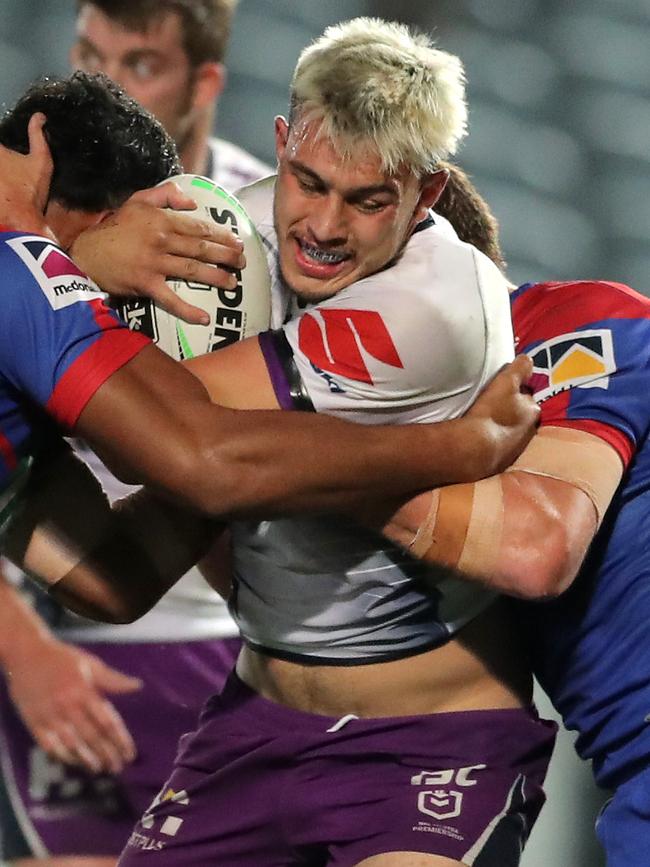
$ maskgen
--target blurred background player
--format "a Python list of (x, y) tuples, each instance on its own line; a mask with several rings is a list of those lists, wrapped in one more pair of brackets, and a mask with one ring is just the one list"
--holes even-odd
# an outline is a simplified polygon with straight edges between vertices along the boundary
[(226, 189), (232, 191), (271, 172), (270, 168), (235, 144), (213, 136), (218, 100), (228, 78), (224, 62), (237, 0), (77, 0), (77, 39), (70, 53), (71, 64), (88, 72), (102, 71), (122, 86), (128, 93), (156, 116), (176, 142), (184, 171), (210, 177)]
[[(32, 744), (23, 736), (20, 748), (29, 752), (35, 780), (40, 773), (42, 784), (34, 783), (45, 811), (49, 795), (72, 789), (78, 817), (87, 809), (99, 812), (114, 797), (115, 785), (132, 788), (134, 813), (122, 809), (124, 839), (150, 795), (141, 789), (146, 767), (145, 750), (152, 754), (151, 728), (128, 731), (121, 721), (120, 707), (131, 721), (147, 714), (156, 732), (158, 754), (171, 760), (179, 735), (193, 725), (205, 696), (220, 688), (239, 651), (238, 632), (224, 604), (194, 568), (144, 620), (131, 627), (100, 627), (75, 618), (33, 588), (34, 612), (25, 619), (22, 632), (20, 665), (13, 665), (11, 687), (16, 709), (36, 739)], [(82, 0), (77, 3), (77, 37), (70, 54), (71, 64), (88, 72), (103, 72), (159, 119), (176, 143), (184, 170), (210, 177), (231, 191), (271, 172), (270, 168), (235, 144), (213, 136), (218, 98), (226, 82), (225, 56), (237, 1), (231, 0)], [(44, 733), (66, 726), (77, 743), (68, 760), (86, 765), (88, 776), (62, 762)], [(77, 442), (78, 453), (88, 462), (113, 500), (129, 491), (111, 475), (90, 449)], [(118, 854), (121, 847), (115, 843), (116, 811), (107, 811), (107, 833), (98, 852)], [(83, 706), (102, 707), (113, 721), (104, 727), (87, 722)], [(111, 788), (108, 777), (92, 780), (97, 771), (118, 773), (140, 753), (135, 767)], [(58, 845), (48, 847), (53, 854), (80, 851), (59, 837)], [(132, 693), (110, 704), (104, 695), (121, 688)], [(161, 690), (160, 681), (167, 679), (172, 668), (179, 693), (169, 684)], [(79, 817), (77, 828), (85, 846), (88, 828)], [(17, 719), (9, 713), (11, 731), (17, 731)], [(97, 795), (98, 785), (104, 789), (103, 801)]]

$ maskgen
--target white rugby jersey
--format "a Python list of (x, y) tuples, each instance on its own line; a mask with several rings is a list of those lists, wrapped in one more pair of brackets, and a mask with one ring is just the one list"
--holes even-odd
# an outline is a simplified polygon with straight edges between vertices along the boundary
[[(413, 235), (397, 263), (342, 290), (336, 297), (301, 311), (284, 286), (279, 273), (272, 221), (273, 180), (264, 180), (238, 194), (265, 240), (273, 274), (274, 326), (280, 330), (259, 336), (279, 401), (287, 410), (311, 401), (314, 409), (369, 424), (443, 420), (460, 416), (502, 364), (513, 358), (513, 338), (506, 280), (495, 266), (474, 248), (459, 241), (449, 224), (434, 214)], [(306, 663), (358, 664), (382, 661), (419, 652), (442, 643), (489, 604), (494, 594), (413, 560), (375, 534), (352, 525), (348, 519), (329, 517), (236, 523), (233, 527), (235, 587), (231, 608), (246, 641), (260, 651)], [(422, 592), (418, 580), (425, 572), (438, 581), (436, 592)], [(319, 460), (317, 452), (301, 459)]]

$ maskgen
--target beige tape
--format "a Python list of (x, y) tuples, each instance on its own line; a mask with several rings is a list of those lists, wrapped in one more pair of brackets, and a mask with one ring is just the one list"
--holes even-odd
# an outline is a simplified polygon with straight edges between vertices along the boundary
[(581, 490), (589, 497), (595, 508), (599, 526), (622, 477), (623, 463), (614, 448), (596, 436), (579, 430), (561, 427), (546, 426), (540, 429), (519, 458), (508, 468), (507, 472), (521, 471), (563, 481)]
[[(467, 523), (462, 534), (458, 538), (458, 559), (452, 565), (456, 568), (472, 573), (489, 574), (496, 568), (500, 554), (504, 520), (504, 509), (501, 479), (496, 476), (481, 481), (471, 486), (465, 486), (471, 494), (471, 505), (467, 504)], [(431, 504), (427, 515), (414, 537), (408, 549), (409, 553), (418, 558), (424, 557), (428, 553), (435, 541), (436, 526), (440, 507), (445, 514), (445, 504), (441, 505), (441, 494), (450, 488), (432, 492)]]
[(460, 570), (470, 573), (491, 574), (495, 571), (500, 556), (504, 522), (504, 507), (502, 486), (500, 476), (494, 476), (478, 482), (474, 485), (471, 513), (464, 544), (456, 566)]
[(408, 553), (417, 558), (423, 557), (429, 549), (433, 543), (434, 528), (436, 522), (440, 499), (440, 491), (438, 489), (431, 491), (431, 504), (429, 510), (425, 519), (418, 529), (412, 541), (407, 548)]

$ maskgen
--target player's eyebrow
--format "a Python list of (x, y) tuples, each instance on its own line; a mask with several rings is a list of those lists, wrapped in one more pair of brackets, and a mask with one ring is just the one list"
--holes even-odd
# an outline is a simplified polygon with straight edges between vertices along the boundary
[(308, 176), (313, 180), (325, 187), (329, 186), (323, 178), (314, 171), (298, 160), (294, 159), (289, 159), (289, 165), (293, 171), (297, 171)]
[[(382, 183), (353, 188), (345, 194), (345, 198), (354, 201), (360, 200), (375, 195), (385, 193), (394, 196), (398, 196), (399, 192), (396, 182), (389, 180)], [(290, 159), (289, 164), (294, 171), (298, 171), (308, 176), (313, 180), (325, 188), (332, 186), (326, 182), (320, 175), (298, 160), (294, 159)]]
[(77, 43), (81, 49), (90, 50), (99, 57), (103, 57), (102, 53), (98, 46), (85, 36), (79, 35), (77, 38)]
[[(163, 53), (157, 49), (146, 47), (136, 48), (130, 50), (125, 53), (122, 59), (123, 62), (132, 63), (139, 60), (149, 58), (158, 58)], [(98, 46), (85, 36), (79, 36), (77, 41), (81, 49), (91, 50), (102, 61), (105, 56)]]

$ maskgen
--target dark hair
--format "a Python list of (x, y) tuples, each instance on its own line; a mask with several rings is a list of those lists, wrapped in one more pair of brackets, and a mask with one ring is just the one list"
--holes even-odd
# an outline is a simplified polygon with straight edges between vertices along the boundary
[(478, 191), (468, 176), (458, 165), (445, 161), (439, 161), (438, 168), (449, 171), (449, 179), (443, 192), (434, 207), (435, 212), (443, 216), (451, 223), (460, 239), (473, 245), (491, 259), (505, 273), (506, 265), (500, 246), (498, 222), (487, 203)]
[(44, 113), (47, 119), (44, 129), (53, 157), (54, 167), (50, 197), (69, 209), (93, 211), (119, 207), (134, 191), (152, 186), (181, 170), (175, 144), (157, 120), (105, 76), (77, 72), (64, 79), (45, 78), (33, 84), (15, 106), (0, 119), (0, 142), (11, 149), (23, 153), (28, 151), (27, 127), (30, 117), (36, 112)]
[(223, 61), (229, 41), (237, 0), (77, 0), (78, 13), (85, 6), (94, 6), (109, 18), (120, 23), (127, 29), (142, 32), (146, 31), (154, 21), (171, 12), (179, 14), (181, 20), (183, 37), (183, 46), (192, 66), (197, 66), (206, 61)]

